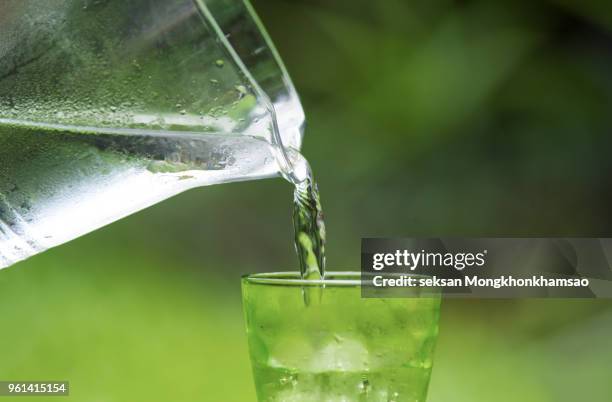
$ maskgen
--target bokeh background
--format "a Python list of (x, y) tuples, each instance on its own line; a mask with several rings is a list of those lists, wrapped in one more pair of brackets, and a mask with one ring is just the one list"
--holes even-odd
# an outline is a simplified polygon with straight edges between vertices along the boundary
[[(459, 0), (258, 0), (253, 2), (281, 53), (301, 95), (308, 119), (304, 150), (318, 178), (327, 220), (329, 266), (335, 269), (359, 267), (360, 237), (433, 235), (611, 236), (612, 160), (609, 155), (612, 143), (612, 7), (598, 0), (477, 1)], [(289, 269), (297, 266), (291, 239), (291, 187), (280, 179), (209, 187), (191, 191), (0, 273), (0, 379), (28, 379), (71, 380), (72, 400), (82, 402), (145, 401), (255, 401), (240, 305), (239, 277), (243, 273)], [(612, 301), (598, 300), (446, 300), (443, 306), (441, 327), (429, 402), (520, 401), (524, 402), (609, 401), (612, 394)]]

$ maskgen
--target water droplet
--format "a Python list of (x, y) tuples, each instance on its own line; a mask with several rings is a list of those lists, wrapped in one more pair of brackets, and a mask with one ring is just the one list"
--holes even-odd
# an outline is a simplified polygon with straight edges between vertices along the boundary
[(298, 382), (297, 375), (298, 374), (292, 373), (289, 374), (281, 377), (279, 380), (280, 385), (284, 386), (285, 385), (290, 385), (294, 387), (296, 386)]
[(247, 88), (243, 85), (238, 85), (234, 88), (238, 91), (239, 95), (240, 98), (244, 97), (247, 93)]
[(364, 378), (359, 384), (358, 386), (360, 394), (361, 393), (366, 394), (370, 391), (371, 387), (369, 380), (366, 378)]
[(215, 61), (215, 65), (218, 67), (223, 67), (225, 63), (224, 60), (220, 59), (218, 59)]

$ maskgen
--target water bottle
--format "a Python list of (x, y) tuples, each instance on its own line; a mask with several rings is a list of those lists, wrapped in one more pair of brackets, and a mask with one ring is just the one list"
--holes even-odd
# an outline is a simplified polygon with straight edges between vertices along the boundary
[(293, 170), (290, 156), (301, 148), (304, 114), (299, 99), (282, 62), (247, 0), (5, 0), (0, 3), (0, 268), (6, 267), (35, 254), (68, 241), (188, 189), (206, 185), (279, 176), (292, 177)]

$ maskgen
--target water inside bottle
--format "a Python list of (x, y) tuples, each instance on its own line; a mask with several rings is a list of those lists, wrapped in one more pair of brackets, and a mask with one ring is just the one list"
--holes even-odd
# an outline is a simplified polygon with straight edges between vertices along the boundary
[[(59, 245), (193, 187), (275, 176), (278, 172), (278, 165), (269, 143), (263, 139), (244, 135), (217, 135), (211, 134), (98, 129), (71, 129), (67, 127), (14, 124), (3, 120), (0, 124), (0, 245), (0, 269), (52, 247)], [(299, 153), (292, 151), (292, 159), (295, 173), (291, 177), (295, 186), (294, 219), (296, 246), (301, 272), (305, 278), (314, 279), (323, 276), (325, 233), (317, 187), (307, 162)]]
[(192, 187), (273, 176), (278, 169), (268, 143), (261, 139), (247, 136), (213, 135), (139, 132), (131, 129), (128, 136), (125, 132), (93, 129), (76, 131), (65, 128), (0, 124), (0, 246), (0, 269), (49, 248), (66, 242)]

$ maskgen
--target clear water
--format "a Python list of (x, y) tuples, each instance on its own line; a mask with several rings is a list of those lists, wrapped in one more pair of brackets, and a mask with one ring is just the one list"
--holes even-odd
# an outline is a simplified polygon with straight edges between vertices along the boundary
[(294, 196), (293, 222), (294, 226), (295, 246), (300, 267), (300, 272), (303, 279), (311, 279), (315, 280), (324, 278), (325, 272), (325, 243), (326, 237), (325, 226), (318, 188), (317, 184), (311, 171), (307, 163), (302, 159), (305, 166), (306, 175), (301, 182), (295, 183)]
[(297, 253), (302, 278), (315, 280), (325, 278), (325, 225), (318, 186), (308, 162), (299, 152), (289, 148), (286, 153), (291, 165), (291, 175), (284, 175), (294, 185), (293, 198), (293, 224), (295, 239), (295, 249)]
[[(193, 187), (274, 176), (278, 174), (278, 166), (270, 145), (263, 139), (241, 135), (237, 136), (179, 132), (161, 132), (153, 133), (149, 131), (84, 129), (76, 131), (60, 127), (24, 126), (0, 120), (0, 268), (6, 267), (47, 249), (66, 242)], [(324, 276), (325, 260), (325, 229), (318, 190), (308, 163), (298, 152), (291, 152), (291, 158), (295, 174), (290, 178), (294, 185), (294, 212), (295, 242), (300, 268), (304, 278), (315, 279)]]
[(0, 269), (51, 247), (64, 243), (192, 187), (273, 176), (278, 174), (277, 164), (266, 141), (248, 136), (208, 135), (184, 133), (149, 133), (132, 130), (128, 132), (91, 130), (73, 131), (32, 126), (28, 127), (0, 123)]
[(256, 368), (260, 382), (265, 383), (259, 389), (262, 400), (272, 402), (312, 402), (316, 401), (333, 402), (398, 402), (402, 401), (419, 402), (425, 402), (427, 389), (421, 384), (428, 384), (430, 376), (430, 370), (425, 368), (395, 367), (380, 369), (354, 371), (337, 368), (322, 372), (307, 372), (294, 369), (263, 367)]

